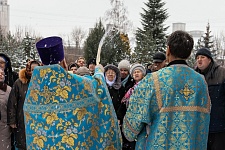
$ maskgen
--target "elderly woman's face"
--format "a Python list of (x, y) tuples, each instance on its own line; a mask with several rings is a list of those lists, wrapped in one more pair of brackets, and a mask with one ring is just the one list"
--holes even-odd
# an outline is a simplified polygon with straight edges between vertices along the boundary
[(136, 82), (137, 82), (143, 79), (144, 77), (143, 72), (139, 69), (135, 69), (133, 72), (133, 77)]
[(116, 72), (114, 70), (110, 69), (108, 69), (105, 73), (106, 77), (109, 81), (113, 81), (116, 76)]

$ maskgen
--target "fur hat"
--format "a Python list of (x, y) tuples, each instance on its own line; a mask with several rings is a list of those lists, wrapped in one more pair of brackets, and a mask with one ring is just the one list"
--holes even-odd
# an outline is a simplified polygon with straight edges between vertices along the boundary
[(44, 65), (55, 64), (57, 64), (64, 59), (64, 51), (62, 42), (62, 38), (55, 36), (51, 36), (53, 37), (48, 37), (41, 40), (36, 43), (36, 47), (37, 49), (42, 62)]
[(127, 60), (123, 60), (119, 62), (118, 67), (119, 69), (123, 69), (121, 68), (126, 69), (130, 72), (130, 62)]
[(198, 55), (203, 55), (209, 58), (213, 61), (213, 60), (210, 50), (207, 48), (202, 48), (198, 50), (197, 51), (195, 58), (197, 58)]
[(144, 66), (140, 64), (135, 64), (131, 66), (130, 73), (133, 78), (133, 72), (137, 69), (141, 70), (143, 74), (144, 77), (146, 74), (146, 70)]
[(89, 69), (86, 67), (79, 67), (77, 70), (76, 74), (81, 76), (86, 75), (91, 75)]

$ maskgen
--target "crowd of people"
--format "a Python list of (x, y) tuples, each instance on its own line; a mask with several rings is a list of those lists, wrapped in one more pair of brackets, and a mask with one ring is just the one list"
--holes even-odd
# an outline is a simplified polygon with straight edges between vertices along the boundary
[(1, 104), (0, 117), (0, 150), (16, 149), (20, 150), (35, 149), (104, 149), (108, 150), (161, 149), (190, 149), (225, 150), (225, 68), (218, 65), (213, 58), (208, 48), (200, 48), (195, 55), (196, 61), (196, 68), (189, 67), (186, 61), (189, 57), (192, 51), (194, 43), (193, 38), (187, 33), (183, 31), (176, 31), (168, 37), (166, 53), (158, 52), (153, 55), (153, 64), (148, 64), (146, 67), (139, 63), (130, 64), (129, 60), (121, 60), (118, 65), (110, 64), (105, 66), (97, 65), (95, 57), (86, 62), (85, 57), (80, 57), (68, 66), (64, 54), (62, 39), (56, 36), (45, 38), (36, 43), (36, 47), (42, 62), (31, 60), (27, 62), (26, 68), (22, 69), (18, 74), (12, 71), (10, 59), (6, 54), (0, 54), (0, 100)]

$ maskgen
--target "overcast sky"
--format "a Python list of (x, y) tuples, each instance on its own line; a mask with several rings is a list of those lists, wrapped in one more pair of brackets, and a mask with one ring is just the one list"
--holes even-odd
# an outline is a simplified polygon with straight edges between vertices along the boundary
[[(85, 30), (88, 31), (89, 28), (93, 28), (95, 24), (99, 18), (104, 16), (105, 12), (110, 8), (110, 0), (8, 0), (8, 4), (10, 5), (10, 30), (13, 32), (17, 26), (25, 27), (25, 26), (30, 28), (44, 37), (55, 35), (67, 35), (71, 32), (74, 27), (81, 27)], [(181, 22), (186, 23), (186, 31), (195, 30), (200, 30), (205, 31), (205, 28), (208, 22), (210, 23), (213, 34), (218, 34), (223, 31), (225, 31), (225, 10), (224, 6), (225, 2), (224, 0), (191, 0), (187, 1), (181, 0), (167, 0), (165, 6), (168, 10), (169, 17), (165, 23), (169, 26), (172, 27), (172, 23)], [(129, 18), (135, 27), (141, 27), (140, 18), (140, 14), (142, 11), (142, 7), (145, 7), (144, 2), (147, 2), (149, 0), (125, 0), (125, 5), (129, 13)], [(173, 28), (169, 28), (168, 32), (169, 34)]]

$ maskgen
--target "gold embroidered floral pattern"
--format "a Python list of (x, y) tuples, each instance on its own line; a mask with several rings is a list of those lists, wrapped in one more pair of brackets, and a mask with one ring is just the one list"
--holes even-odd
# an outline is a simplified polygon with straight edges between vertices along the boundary
[(48, 139), (44, 136), (43, 135), (39, 136), (35, 134), (34, 136), (33, 134), (34, 138), (33, 143), (36, 144), (41, 148), (45, 147), (44, 146), (44, 142), (48, 141), (46, 140)]
[(44, 66), (35, 68), (27, 93), (27, 96), (24, 105), (24, 109), (26, 124), (26, 130), (27, 144), (29, 145), (29, 149), (69, 150), (104, 149), (113, 150), (122, 149), (122, 140), (118, 123), (116, 118), (111, 99), (109, 97), (104, 81), (102, 74), (97, 74), (93, 77), (88, 78), (75, 75), (74, 76), (68, 73), (58, 65), (52, 65), (48, 66)]
[(62, 143), (66, 143), (68, 145), (72, 147), (73, 145), (74, 147), (74, 140), (78, 138), (77, 134), (73, 133), (72, 128), (66, 128), (66, 130), (62, 136)]
[(49, 114), (51, 113), (45, 113), (44, 115), (43, 113), (43, 118), (47, 118), (46, 119), (47, 124), (52, 124), (54, 120), (55, 121), (58, 120), (58, 116), (54, 113)]
[(105, 150), (116, 150), (114, 146), (107, 146)]
[(91, 131), (91, 136), (95, 137), (93, 138), (98, 138), (98, 134), (99, 128), (98, 126), (92, 126)]
[(87, 112), (88, 111), (84, 108), (77, 108), (73, 111), (73, 115), (77, 115), (77, 118), (79, 121), (83, 119), (84, 116)]
[(67, 86), (61, 87), (62, 86), (57, 86), (56, 92), (56, 96), (59, 96), (63, 99), (67, 99), (68, 97), (68, 92), (72, 91), (71, 90), (71, 88)]
[(32, 90), (30, 93), (30, 95), (36, 103), (38, 100), (38, 90)]

